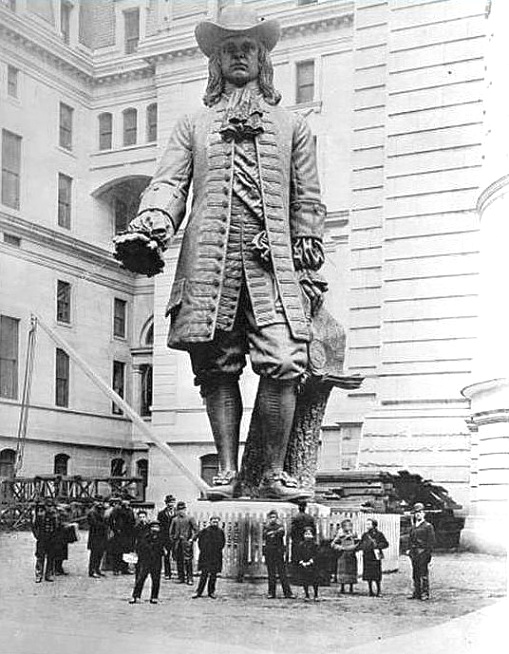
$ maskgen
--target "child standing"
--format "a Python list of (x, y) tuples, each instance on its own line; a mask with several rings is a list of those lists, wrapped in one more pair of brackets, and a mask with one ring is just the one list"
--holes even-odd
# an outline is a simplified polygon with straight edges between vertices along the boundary
[(319, 577), (318, 554), (318, 544), (317, 546), (314, 530), (308, 527), (304, 529), (303, 540), (298, 544), (296, 554), (296, 560), (299, 572), (299, 577), (305, 593), (305, 599), (310, 600), (309, 587), (313, 586), (314, 600), (318, 600)]
[(332, 542), (332, 548), (338, 552), (338, 581), (340, 584), (340, 592), (344, 594), (346, 584), (348, 584), (350, 594), (353, 594), (353, 586), (358, 582), (358, 568), (356, 552), (359, 542), (359, 538), (353, 531), (353, 525), (351, 520), (346, 519), (341, 522), (341, 527)]
[(159, 523), (156, 521), (150, 523), (150, 532), (147, 536), (140, 539), (137, 544), (138, 560), (138, 567), (135, 584), (132, 597), (128, 602), (134, 604), (140, 599), (146, 579), (150, 573), (152, 584), (150, 602), (152, 604), (157, 604), (160, 584), (162, 565), (162, 559), (164, 547), (164, 542), (161, 536)]

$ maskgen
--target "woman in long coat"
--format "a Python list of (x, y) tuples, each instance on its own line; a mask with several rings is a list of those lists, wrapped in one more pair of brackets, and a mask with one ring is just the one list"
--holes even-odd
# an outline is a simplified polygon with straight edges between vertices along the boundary
[(217, 575), (221, 572), (223, 560), (222, 552), (225, 545), (225, 536), (223, 531), (219, 526), (219, 517), (212, 515), (209, 526), (201, 530), (198, 535), (197, 539), (200, 551), (198, 562), (198, 568), (201, 572), (200, 578), (197, 590), (193, 598), (201, 597), (208, 581), (208, 586), (207, 590), (209, 598), (216, 599), (215, 591)]
[(359, 547), (363, 554), (363, 580), (368, 581), (369, 595), (373, 597), (373, 582), (375, 582), (376, 588), (376, 596), (380, 596), (382, 571), (381, 562), (383, 558), (383, 554), (382, 550), (388, 548), (389, 544), (383, 533), (378, 530), (378, 522), (375, 518), (366, 520), (367, 531), (362, 535)]
[(358, 566), (356, 553), (359, 542), (359, 538), (353, 531), (353, 525), (351, 520), (346, 519), (341, 522), (341, 526), (333, 540), (331, 546), (338, 554), (338, 582), (341, 584), (340, 589), (341, 594), (345, 592), (345, 585), (349, 583), (350, 589), (350, 593), (353, 593), (353, 586), (357, 583), (358, 577)]

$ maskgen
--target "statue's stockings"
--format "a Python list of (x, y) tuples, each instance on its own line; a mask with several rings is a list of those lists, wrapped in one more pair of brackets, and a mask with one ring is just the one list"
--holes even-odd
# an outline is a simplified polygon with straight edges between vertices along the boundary
[[(283, 381), (264, 377), (260, 377), (255, 409), (258, 413), (258, 418), (263, 428), (263, 435), (266, 465), (265, 470), (266, 476), (282, 472), (296, 405), (296, 380)], [(243, 406), (238, 381), (223, 378), (207, 385), (206, 392), (204, 393), (207, 411), (218, 453), (220, 472), (237, 471), (239, 437)]]

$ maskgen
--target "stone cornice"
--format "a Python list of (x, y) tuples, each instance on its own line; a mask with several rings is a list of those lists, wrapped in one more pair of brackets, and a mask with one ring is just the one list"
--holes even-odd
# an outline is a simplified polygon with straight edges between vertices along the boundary
[[(29, 242), (44, 246), (57, 254), (61, 259), (62, 255), (67, 255), (74, 261), (80, 261), (97, 266), (102, 273), (94, 272), (89, 275), (89, 279), (109, 284), (121, 285), (125, 291), (131, 293), (135, 291), (135, 275), (126, 271), (122, 271), (109, 251), (76, 238), (44, 226), (35, 224), (19, 217), (0, 212), (0, 230), (13, 234)], [(27, 255), (34, 255), (34, 252), (20, 250)]]
[(64, 44), (57, 35), (48, 30), (43, 29), (33, 21), (27, 20), (0, 5), (0, 37), (9, 41), (17, 47), (22, 47), (40, 60), (44, 61), (60, 71), (72, 75), (88, 85), (93, 81), (93, 65), (91, 56)]
[[(25, 49), (58, 70), (76, 77), (89, 86), (112, 84), (129, 80), (146, 78), (154, 75), (154, 65), (160, 61), (191, 59), (204, 59), (194, 40), (194, 33), (191, 29), (171, 37), (167, 31), (148, 37), (140, 42), (138, 52), (128, 57), (117, 53), (107, 57), (100, 51), (87, 53), (85, 49), (69, 48), (51, 30), (42, 29), (33, 21), (14, 13), (0, 5), (0, 36)], [(336, 2), (322, 5), (317, 3), (316, 7), (282, 12), (273, 16), (281, 22), (282, 31), (281, 38), (282, 42), (293, 38), (326, 32), (353, 25), (353, 3), (345, 3), (339, 9)]]

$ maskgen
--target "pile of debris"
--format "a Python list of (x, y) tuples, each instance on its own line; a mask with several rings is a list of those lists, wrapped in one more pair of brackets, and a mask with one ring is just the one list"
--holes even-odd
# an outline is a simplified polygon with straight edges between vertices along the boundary
[(332, 473), (318, 473), (316, 481), (316, 501), (329, 506), (333, 512), (360, 511), (378, 513), (400, 513), (402, 517), (401, 524), (401, 532), (403, 541), (410, 527), (410, 508), (417, 502), (423, 503), (426, 508), (427, 518), (435, 527), (437, 538), (437, 547), (447, 549), (456, 548), (459, 543), (459, 537), (464, 524), (464, 518), (453, 515), (455, 511), (462, 509), (450, 496), (445, 488), (408, 471), (400, 471), (396, 474), (380, 471), (339, 471)]

